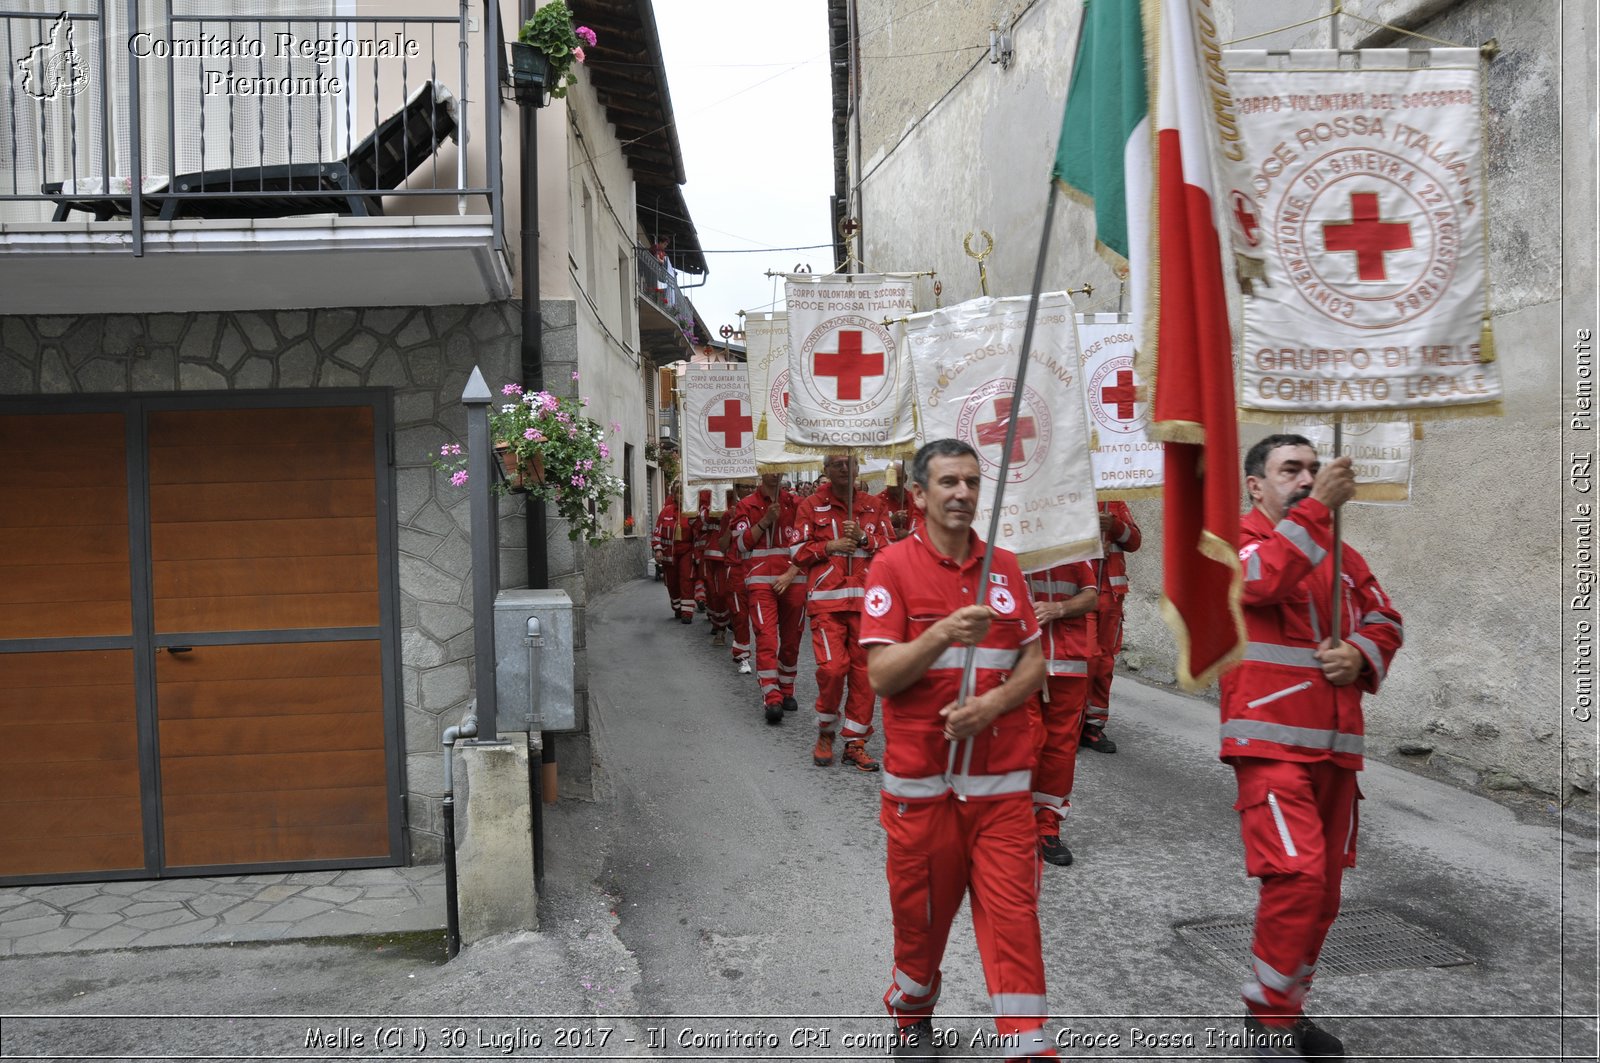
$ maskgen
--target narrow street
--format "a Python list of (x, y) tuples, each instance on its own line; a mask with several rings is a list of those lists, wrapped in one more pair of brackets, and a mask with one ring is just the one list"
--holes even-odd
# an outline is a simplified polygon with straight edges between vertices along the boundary
[[(589, 659), (600, 719), (596, 723), (598, 802), (581, 811), (564, 802), (552, 837), (573, 836), (578, 823), (604, 840), (595, 880), (614, 900), (617, 937), (637, 963), (636, 1014), (742, 1017), (787, 1036), (794, 1016), (824, 1016), (849, 1029), (878, 1030), (892, 947), (875, 774), (810, 764), (815, 690), (808, 640), (800, 661), (799, 711), (775, 728), (763, 723), (754, 677), (736, 675), (726, 650), (711, 647), (703, 618), (691, 628), (670, 621), (663, 586), (640, 580), (590, 606)], [(1437, 781), (1371, 761), (1363, 777), (1361, 865), (1346, 878), (1345, 915), (1394, 917), (1473, 962), (1453, 966), (1401, 968), (1403, 947), (1382, 924), (1353, 945), (1371, 973), (1323, 974), (1310, 1006), (1364, 1053), (1394, 1057), (1562, 1058), (1559, 1016), (1593, 1014), (1594, 838), (1561, 833), (1550, 809), (1513, 810)], [(1246, 937), (1239, 941), (1236, 965), (1208, 960), (1174, 931), (1191, 923), (1250, 919), (1255, 884), (1243, 876), (1230, 772), (1215, 758), (1215, 706), (1120, 677), (1115, 688), (1111, 731), (1121, 748), (1111, 756), (1083, 752), (1066, 838), (1078, 860), (1069, 868), (1045, 867), (1041, 910), (1050, 1000), (1058, 1025), (1084, 1037), (1069, 1054), (1228, 1056), (1227, 1033), (1237, 1029)], [(946, 957), (940, 1013), (967, 1035), (992, 1028), (968, 913), (962, 911)], [(1571, 1021), (1565, 1058), (1578, 1058), (1594, 1044), (1593, 1021)], [(721, 1029), (709, 1018), (677, 1027)]]

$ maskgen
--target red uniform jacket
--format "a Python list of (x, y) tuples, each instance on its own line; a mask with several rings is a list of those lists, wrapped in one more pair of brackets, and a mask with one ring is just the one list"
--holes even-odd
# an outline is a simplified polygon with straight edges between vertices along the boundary
[(745, 561), (744, 572), (745, 584), (771, 584), (790, 567), (792, 550), (799, 542), (799, 531), (795, 521), (800, 499), (794, 493), (780, 489), (778, 522), (766, 530), (757, 526), (772, 503), (758, 490), (742, 500), (729, 516), (733, 523), (733, 538), (734, 552)]
[(1330, 761), (1353, 770), (1362, 767), (1364, 743), (1363, 693), (1376, 692), (1403, 640), (1402, 619), (1358, 552), (1346, 545), (1343, 550), (1341, 636), (1360, 651), (1366, 663), (1356, 682), (1336, 688), (1325, 679), (1313, 651), (1330, 634), (1332, 578), (1332, 523), (1330, 510), (1310, 497), (1298, 503), (1275, 527), (1258, 508), (1242, 517), (1240, 560), (1244, 569), (1243, 602), (1248, 641), (1245, 661), (1221, 677), (1222, 758), (1249, 757), (1296, 761)]
[[(887, 487), (875, 497), (882, 503), (885, 513), (890, 519), (890, 537), (895, 539), (892, 520), (895, 514), (904, 514), (904, 532), (899, 534), (900, 538), (908, 537), (922, 526), (924, 514), (914, 501), (908, 488), (901, 486), (897, 488)], [(897, 500), (893, 493), (898, 490), (901, 496)]]
[[(973, 800), (1031, 793), (1039, 715), (1033, 699), (1000, 716), (988, 730), (957, 744), (945, 738), (940, 710), (958, 698), (967, 647), (954, 644), (942, 652), (922, 678), (900, 692), (883, 698), (884, 761), (883, 792), (898, 801), (936, 800), (953, 792)], [(874, 559), (868, 571), (859, 642), (863, 645), (907, 643), (965, 604), (986, 604), (998, 614), (976, 651), (975, 693), (982, 694), (1005, 683), (1019, 658), (1022, 647), (1041, 636), (1022, 574), (1011, 551), (997, 551), (986, 592), (977, 587), (986, 545), (969, 531), (972, 547), (966, 562), (959, 563), (940, 553), (919, 533), (889, 546)]]
[(704, 563), (722, 565), (726, 563), (727, 556), (721, 545), (721, 536), (724, 514), (706, 512), (699, 519), (695, 544), (697, 553)]
[(687, 518), (680, 516), (675, 500), (667, 500), (659, 512), (652, 534), (652, 551), (659, 550), (672, 556), (676, 556), (689, 552), (692, 546), (692, 540), (689, 534), (689, 523)]
[(859, 491), (854, 496), (853, 519), (867, 536), (865, 545), (847, 556), (826, 553), (827, 542), (839, 538), (850, 511), (834, 494), (831, 484), (825, 482), (817, 492), (802, 500), (797, 511), (800, 540), (793, 553), (793, 563), (806, 572), (808, 583), (808, 612), (812, 614), (841, 611), (858, 611), (864, 593), (866, 572), (870, 558), (891, 542), (887, 516), (878, 498)]
[(1099, 512), (1111, 515), (1111, 528), (1102, 536), (1104, 560), (1101, 608), (1120, 606), (1128, 591), (1129, 586), (1124, 552), (1137, 552), (1143, 539), (1126, 503), (1119, 501), (1099, 502)]
[[(1052, 621), (1044, 626), (1043, 633), (1047, 675), (1087, 675), (1087, 661), (1098, 653), (1094, 611), (1075, 617)], [(1034, 602), (1061, 602), (1071, 599), (1086, 588), (1096, 588), (1099, 565), (1095, 562), (1082, 561), (1062, 564), (1028, 574), (1028, 587)]]

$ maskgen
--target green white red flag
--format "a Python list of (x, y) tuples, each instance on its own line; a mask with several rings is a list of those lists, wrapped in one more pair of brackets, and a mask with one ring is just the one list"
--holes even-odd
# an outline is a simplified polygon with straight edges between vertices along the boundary
[(1157, 132), (1155, 193), (1156, 251), (1150, 277), (1152, 334), (1146, 353), (1154, 392), (1151, 435), (1166, 442), (1163, 613), (1179, 642), (1178, 679), (1187, 689), (1205, 686), (1242, 657), (1246, 642), (1240, 608), (1241, 572), (1237, 554), (1240, 476), (1232, 350), (1218, 212), (1214, 116), (1228, 99), (1225, 80), (1217, 93), (1221, 67), (1203, 68), (1202, 54), (1221, 54), (1207, 0), (1144, 0), (1154, 19), (1154, 122)]

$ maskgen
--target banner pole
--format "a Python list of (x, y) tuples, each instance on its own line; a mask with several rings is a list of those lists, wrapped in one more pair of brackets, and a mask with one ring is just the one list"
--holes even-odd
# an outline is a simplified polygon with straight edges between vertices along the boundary
[[(1334, 646), (1341, 644), (1342, 617), (1342, 596), (1341, 592), (1342, 576), (1342, 521), (1343, 505), (1333, 511), (1333, 558), (1332, 575), (1331, 638)], [(1342, 416), (1336, 415), (1333, 424), (1332, 458), (1336, 459), (1342, 455)]]
[[(1052, 179), (1049, 189), (1017, 371), (1012, 392), (1014, 410), (1020, 412), (1026, 375), (1050, 245), (1057, 194), (1056, 184)], [(1000, 462), (994, 501), (985, 543), (986, 547), (974, 603), (983, 605), (994, 558), (994, 543), (998, 533), (1000, 517), (1012, 450), (1015, 443), (1020, 417), (1014, 414), (1008, 421)], [(960, 692), (960, 704), (970, 699), (975, 691), (976, 644), (966, 648)]]

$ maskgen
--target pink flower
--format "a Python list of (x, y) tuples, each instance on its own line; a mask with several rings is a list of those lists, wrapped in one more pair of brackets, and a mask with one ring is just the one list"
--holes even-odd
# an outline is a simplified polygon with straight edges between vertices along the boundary
[(453, 486), (460, 487), (467, 483), (469, 474), (466, 470), (457, 470), (451, 477), (451, 482)]
[(586, 55), (584, 48), (581, 45), (573, 48), (572, 53), (576, 63), (581, 64), (585, 61)]
[(524, 431), (524, 438), (529, 441), (540, 442), (544, 442), (544, 437), (537, 429), (529, 428)]
[(575, 35), (585, 42), (588, 46), (592, 47), (597, 44), (597, 36), (593, 30), (586, 26), (577, 26), (574, 31)]
[(602, 459), (609, 459), (610, 453), (608, 446), (603, 442), (599, 444), (599, 452)]
[(571, 381), (580, 381), (580, 373), (576, 370), (574, 370), (571, 375)]
[(504, 386), (502, 389), (502, 395), (520, 395), (524, 391), (519, 384), (511, 383)]
[(610, 429), (613, 434), (620, 433), (621, 429), (621, 426), (619, 422), (613, 421), (610, 425)]

